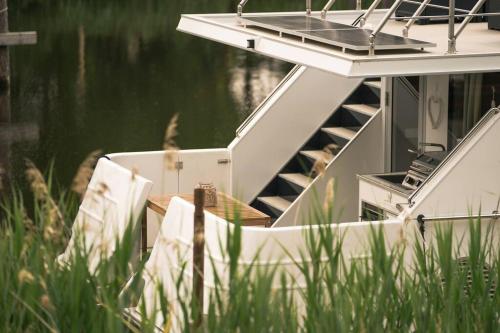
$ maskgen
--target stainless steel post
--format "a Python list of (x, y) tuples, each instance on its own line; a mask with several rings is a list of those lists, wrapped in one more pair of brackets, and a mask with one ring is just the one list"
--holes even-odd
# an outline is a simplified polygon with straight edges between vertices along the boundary
[(237, 16), (241, 17), (242, 15), (243, 9), (246, 4), (248, 0), (241, 0), (237, 7)]
[(326, 19), (327, 12), (329, 11), (336, 1), (337, 0), (329, 0), (325, 6), (323, 8), (321, 12), (321, 17), (322, 19)]
[(362, 27), (365, 25), (368, 18), (377, 7), (380, 4), (381, 0), (375, 0), (372, 4), (367, 10), (363, 16), (360, 20), (360, 26)]
[(404, 37), (408, 37), (408, 32), (410, 28), (414, 23), (416, 21), (416, 17), (418, 17), (424, 10), (430, 2), (432, 0), (424, 0), (413, 15), (412, 18), (408, 21), (403, 29), (403, 35)]
[(380, 32), (387, 22), (397, 9), (404, 0), (398, 0), (394, 2), (394, 3), (386, 13), (375, 29), (374, 29), (369, 37), (370, 48), (369, 51), (369, 55), (374, 55), (375, 39), (377, 34)]
[(448, 41), (448, 54), (452, 54), (456, 53), (456, 48), (455, 29), (455, 0), (449, 0), (449, 14)]
[(306, 13), (307, 15), (311, 15), (312, 5), (312, 0), (306, 0)]

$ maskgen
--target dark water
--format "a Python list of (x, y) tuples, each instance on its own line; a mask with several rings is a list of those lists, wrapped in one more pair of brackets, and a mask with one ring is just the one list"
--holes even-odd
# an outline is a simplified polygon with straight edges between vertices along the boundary
[[(235, 1), (128, 0), (86, 1), (52, 1), (10, 0), (10, 31), (37, 30), (39, 37), (37, 45), (11, 48), (11, 129), (16, 126), (14, 135), (3, 135), (0, 144), (0, 162), (16, 182), (23, 182), (23, 157), (29, 157), (43, 170), (54, 160), (55, 178), (63, 187), (69, 184), (79, 164), (90, 151), (100, 149), (109, 152), (153, 150), (161, 149), (165, 126), (174, 113), (180, 113), (178, 145), (183, 149), (196, 148), (224, 147), (233, 139), (235, 129), (287, 72), (291, 65), (181, 33), (175, 30), (181, 13), (216, 12), (234, 11)], [(271, 7), (273, 0), (255, 5), (278, 11), (280, 6)], [(0, 129), (5, 132), (5, 123)]]
[[(9, 0), (10, 31), (38, 31), (38, 45), (12, 47), (10, 51), (11, 59), (10, 125), (0, 124), (0, 163), (17, 184), (23, 184), (24, 157), (30, 158), (44, 171), (54, 161), (54, 179), (64, 187), (69, 184), (79, 164), (89, 152), (99, 148), (106, 152), (140, 151), (161, 149), (165, 127), (172, 115), (180, 113), (178, 145), (183, 149), (196, 148), (224, 147), (233, 139), (236, 128), (293, 66), (288, 64), (175, 31), (182, 13), (234, 12), (238, 1), (228, 0)], [(304, 10), (305, 1), (251, 0), (247, 5), (247, 11), (283, 11)], [(354, 8), (355, 0), (339, 0), (335, 8)], [(320, 9), (323, 3), (313, 2), (313, 9)]]

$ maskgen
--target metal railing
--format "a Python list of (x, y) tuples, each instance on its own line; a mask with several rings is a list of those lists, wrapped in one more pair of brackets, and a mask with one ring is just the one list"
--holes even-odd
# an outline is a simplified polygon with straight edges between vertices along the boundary
[[(455, 0), (449, 0), (449, 6), (447, 7), (430, 4), (430, 0), (424, 0), (420, 5), (416, 12), (409, 19), (409, 20), (403, 29), (403, 36), (408, 38), (408, 32), (410, 28), (415, 22), (418, 19), (448, 19), (448, 46), (447, 53), (452, 54), (456, 53), (456, 41), (461, 34), (474, 17), (500, 16), (500, 13), (497, 12), (477, 14), (486, 2), (486, 0), (478, 0), (470, 11), (456, 8), (455, 4)], [(426, 7), (431, 7), (443, 9), (448, 9), (448, 15), (420, 16)], [(455, 22), (457, 18), (464, 18), (459, 27), (455, 30)], [(419, 3), (411, 0), (404, 0), (405, 2), (412, 3)], [(400, 17), (397, 19), (408, 19), (408, 17)], [(456, 12), (460, 12), (465, 14), (456, 14)]]
[[(455, 4), (455, 0), (449, 0), (449, 6), (430, 4), (431, 0), (424, 0), (420, 1), (412, 0), (395, 0), (391, 7), (387, 10), (384, 16), (370, 34), (369, 39), (369, 55), (375, 55), (376, 37), (390, 20), (399, 19), (409, 19), (405, 25), (402, 32), (403, 37), (408, 37), (409, 31), (412, 25), (419, 19), (435, 19), (439, 18), (448, 20), (448, 44), (447, 53), (452, 54), (456, 53), (456, 44), (459, 37), (474, 17), (500, 16), (500, 13), (478, 13), (487, 0), (478, 0), (471, 10), (456, 8)], [(404, 17), (392, 17), (403, 2), (413, 4), (419, 5), (412, 16)], [(369, 18), (380, 4), (383, 0), (374, 0), (361, 17), (355, 22), (359, 22), (360, 27), (363, 28)], [(448, 15), (432, 15), (420, 16), (427, 7), (448, 10)], [(321, 11), (320, 15), (322, 19), (326, 19), (327, 14), (337, 0), (328, 0)], [(242, 16), (244, 6), (247, 4), (248, 0), (241, 0), (238, 5), (237, 12), (238, 17)], [(306, 0), (306, 15), (311, 16), (312, 0)], [(464, 18), (460, 25), (455, 30), (455, 22), (457, 18)], [(361, 1), (357, 0), (356, 5), (357, 10), (361, 10)]]
[[(402, 2), (406, 0), (396, 0), (394, 3), (386, 13), (383, 18), (372, 32), (369, 37), (369, 55), (374, 55), (375, 49), (375, 42), (376, 36), (383, 28), (389, 19), (395, 12), (402, 3)], [(366, 19), (365, 17), (365, 21), (366, 23)]]
[[(248, 1), (249, 0), (241, 0), (238, 5), (237, 8), (237, 16), (240, 17), (242, 16), (243, 12), (243, 10)], [(312, 0), (305, 0), (306, 4), (306, 15), (311, 15), (312, 9)], [(361, 0), (356, 0), (359, 1)]]
[(442, 216), (426, 217), (422, 214), (417, 216), (417, 221), (423, 223), (429, 221), (447, 221), (460, 220), (477, 219), (481, 218), (488, 219), (496, 219), (500, 218), (500, 213), (497, 211), (495, 211), (490, 214), (481, 214), (469, 215), (447, 216)]
[(371, 6), (367, 9), (365, 13), (361, 18), (359, 22), (360, 22), (360, 27), (364, 27), (368, 18), (379, 5), (380, 4), (382, 0), (374, 0), (374, 1)]
[(322, 19), (326, 19), (327, 12), (329, 11), (336, 1), (337, 0), (329, 0), (325, 5), (322, 10), (321, 13), (321, 17)]
[(500, 114), (500, 109), (496, 107), (490, 109), (476, 124), (465, 136), (443, 160), (433, 171), (422, 183), (408, 198), (409, 207), (413, 206), (415, 202), (414, 200), (415, 198), (430, 180), (434, 178), (439, 172), (448, 162), (452, 157), (456, 155), (471, 138), (487, 123), (496, 115)]
[(243, 11), (244, 7), (248, 1), (249, 0), (241, 0), (238, 5), (237, 8), (237, 16), (240, 17), (242, 16)]
[(409, 21), (408, 21), (403, 29), (403, 35), (404, 37), (408, 37), (408, 32), (410, 28), (414, 23), (417, 19), (414, 17), (419, 16), (420, 16), (430, 2), (432, 0), (424, 0), (421, 4), (417, 9), (416, 11)]
[(463, 215), (451, 216), (442, 216), (426, 217), (422, 214), (420, 214), (415, 218), (418, 224), (419, 230), (424, 240), (425, 240), (425, 231), (426, 227), (425, 222), (429, 222), (432, 221), (436, 222), (443, 221), (469, 220), (480, 219), (490, 219), (497, 220), (500, 216), (499, 212), (495, 210), (490, 214)]

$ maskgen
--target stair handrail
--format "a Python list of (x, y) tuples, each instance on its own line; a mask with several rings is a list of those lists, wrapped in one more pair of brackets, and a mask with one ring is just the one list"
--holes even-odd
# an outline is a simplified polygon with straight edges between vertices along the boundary
[(456, 155), (471, 138), (487, 123), (492, 119), (494, 119), (494, 116), (500, 114), (500, 107), (494, 107), (489, 109), (489, 110), (463, 138), (451, 151), (443, 160), (433, 171), (422, 183), (408, 198), (409, 207), (411, 207), (415, 204), (414, 199), (431, 179), (433, 179), (439, 171), (441, 169), (445, 166), (452, 157)]
[(419, 99), (419, 93), (406, 77), (398, 77), (398, 78), (405, 87), (414, 98)]

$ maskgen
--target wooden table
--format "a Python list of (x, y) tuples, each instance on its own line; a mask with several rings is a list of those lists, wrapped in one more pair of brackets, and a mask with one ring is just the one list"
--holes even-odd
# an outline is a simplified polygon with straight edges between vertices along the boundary
[[(234, 222), (237, 216), (242, 226), (255, 226), (266, 227), (270, 226), (271, 220), (269, 216), (242, 202), (228, 195), (219, 192), (217, 195), (217, 206), (213, 207), (205, 207), (205, 210), (234, 224)], [(170, 195), (156, 196), (152, 196), (147, 199), (147, 207), (163, 217), (166, 213), (169, 204), (172, 198), (175, 196), (179, 197), (193, 204), (194, 197), (193, 194), (168, 194)], [(142, 236), (142, 247), (143, 251), (147, 251), (147, 213), (145, 213), (142, 223)]]

